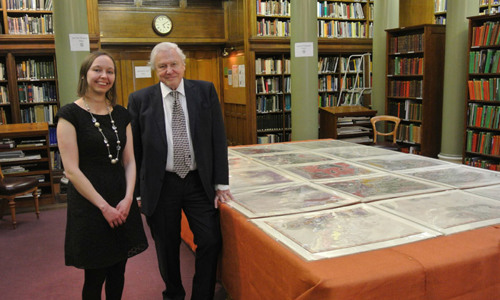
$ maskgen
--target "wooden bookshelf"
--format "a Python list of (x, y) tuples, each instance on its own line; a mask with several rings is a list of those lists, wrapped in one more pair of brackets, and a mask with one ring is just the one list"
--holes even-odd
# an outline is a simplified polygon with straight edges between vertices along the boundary
[(479, 1), (479, 14), (486, 15), (490, 15), (495, 14), (499, 12), (500, 2), (499, 0), (476, 0)]
[(447, 5), (447, 0), (434, 0), (434, 24), (437, 24), (446, 25)]
[(320, 108), (320, 128), (319, 135), (320, 139), (328, 138), (339, 139), (346, 139), (349, 141), (360, 143), (371, 143), (373, 140), (373, 135), (372, 126), (370, 122), (370, 118), (376, 115), (377, 111), (361, 106), (342, 106), (338, 107), (326, 107)]
[(436, 157), (440, 150), (441, 142), (441, 132), (444, 62), (445, 36), (445, 26), (429, 24), (386, 30), (387, 34), (386, 114), (398, 116), (403, 120), (400, 125), (398, 141), (403, 150), (431, 157)]
[[(28, 131), (42, 124), (48, 125), (46, 143), (42, 148), (49, 151), (42, 156), (42, 161), (49, 171), (53, 165), (54, 157), (58, 157), (57, 143), (55, 139), (55, 127), (53, 121), (59, 107), (58, 85), (53, 27), (53, 20), (52, 1), (46, 0), (41, 7), (41, 1), (0, 0), (0, 123), (0, 127), (9, 128), (4, 134), (11, 136), (19, 131), (16, 126), (20, 126), (30, 134), (40, 133)], [(42, 198), (53, 198), (53, 185), (52, 174), (46, 176), (45, 181), (42, 185)], [(37, 147), (34, 151), (40, 151)], [(60, 173), (60, 169), (55, 171)]]
[(469, 18), (468, 58), (467, 91), (465, 121), (463, 157), (463, 162), (469, 165), (496, 170), (500, 170), (500, 91), (500, 69), (499, 65), (500, 43), (498, 33), (500, 29), (500, 15), (473, 16)]
[[(228, 34), (236, 49), (229, 57), (229, 61), (244, 58), (245, 63), (248, 74), (246, 78), (248, 93), (242, 97), (225, 98), (224, 110), (226, 126), (228, 130), (228, 141), (230, 145), (247, 144), (253, 144), (262, 141), (268, 141), (268, 136), (275, 141), (286, 141), (290, 139), (291, 132), (290, 91), (290, 75), (284, 71), (280, 74), (261, 74), (257, 69), (256, 64), (263, 59), (269, 59), (281, 61), (283, 68), (290, 57), (290, 37), (294, 30), (268, 33), (261, 24), (271, 24), (286, 29), (290, 21), (290, 1), (264, 1), (237, 0), (228, 4), (229, 20), (229, 30)], [(350, 54), (372, 53), (372, 30), (373, 22), (372, 18), (374, 1), (347, 1), (317, 1), (318, 6), (327, 4), (325, 9), (318, 11), (317, 22), (319, 28), (328, 28), (328, 24), (334, 24), (337, 33), (347, 34), (338, 24), (350, 24), (352, 34), (348, 37), (341, 37), (332, 33), (318, 36), (318, 57), (335, 57), (347, 59)], [(279, 89), (270, 93), (259, 93), (257, 84), (263, 80), (274, 80), (283, 84)], [(334, 14), (334, 7), (357, 7), (359, 14), (346, 16)], [(342, 75), (340, 66), (337, 71), (323, 73), (317, 78), (331, 76), (336, 77), (339, 83)], [(338, 91), (322, 91), (317, 95), (319, 104), (321, 97), (331, 98), (338, 95)], [(262, 126), (261, 119), (273, 119), (282, 126)], [(261, 103), (277, 103), (276, 108), (263, 112)], [(277, 2), (276, 10), (268, 10), (268, 6)], [(242, 131), (232, 130), (233, 127), (246, 128)]]
[(31, 176), (39, 178), (40, 204), (54, 203), (54, 186), (51, 169), (49, 138), (49, 125), (45, 123), (28, 123), (0, 125), (0, 138), (4, 144), (6, 140), (13, 141), (14, 148), (0, 148), (0, 154), (12, 154), (16, 151), (22, 151), (23, 156), (11, 158), (0, 158), (0, 165), (5, 176)]

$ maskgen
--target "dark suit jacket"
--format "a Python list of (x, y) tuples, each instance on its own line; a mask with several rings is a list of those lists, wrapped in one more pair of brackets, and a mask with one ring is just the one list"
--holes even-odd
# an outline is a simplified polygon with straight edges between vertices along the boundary
[[(128, 106), (132, 119), (131, 123), (134, 141), (134, 148), (137, 167), (137, 182), (135, 194), (141, 197), (141, 210), (147, 217), (152, 215), (159, 200), (165, 172), (167, 153), (167, 144), (165, 128), (165, 119), (160, 84), (158, 84), (139, 90), (130, 94), (128, 102)], [(214, 184), (228, 184), (228, 173), (227, 146), (224, 124), (219, 101), (214, 85), (210, 82), (184, 79), (184, 85), (189, 117), (190, 130), (198, 172), (209, 201), (213, 201), (215, 195)]]

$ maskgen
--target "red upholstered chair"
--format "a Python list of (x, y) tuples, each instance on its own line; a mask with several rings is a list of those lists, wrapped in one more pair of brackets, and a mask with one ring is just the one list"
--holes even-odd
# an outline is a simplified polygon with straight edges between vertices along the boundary
[[(37, 186), (38, 188), (38, 180), (34, 178), (26, 177), (4, 177), (0, 166), (0, 199), (4, 199), (8, 201), (8, 204), (10, 208), (13, 228), (15, 229), (17, 222), (16, 223), (15, 208), (16, 204), (15, 202), (15, 198), (25, 194), (30, 193), (33, 195), (34, 202), (37, 219), (39, 218), (39, 204)], [(4, 205), (2, 205), (0, 213), (0, 217), (3, 215)]]
[[(371, 122), (373, 129), (373, 146), (391, 150), (399, 151), (399, 147), (396, 140), (397, 132), (401, 119), (398, 117), (387, 115), (380, 115), (371, 118)], [(388, 141), (384, 138), (389, 136), (392, 136), (392, 140)]]

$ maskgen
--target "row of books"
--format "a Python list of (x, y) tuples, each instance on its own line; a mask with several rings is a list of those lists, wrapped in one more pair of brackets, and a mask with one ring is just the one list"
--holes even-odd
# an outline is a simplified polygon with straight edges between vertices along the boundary
[(324, 76), (320, 76), (318, 79), (318, 91), (321, 92), (331, 92), (338, 91), (338, 85), (339, 87), (338, 81), (339, 81), (337, 76), (333, 75), (326, 75)]
[(16, 147), (16, 143), (13, 139), (9, 138), (4, 138), (0, 140), (0, 149), (9, 149), (14, 148)]
[(284, 65), (282, 60), (278, 58), (269, 57), (267, 58), (257, 58), (255, 62), (256, 72), (257, 75), (278, 74), (290, 74), (290, 59), (284, 59)]
[(283, 103), (280, 96), (275, 95), (270, 95), (266, 96), (258, 96), (257, 98), (256, 107), (257, 113), (279, 112), (283, 111)]
[(484, 49), (479, 51), (470, 51), (469, 56), (469, 73), (500, 73), (500, 51), (491, 49)]
[(500, 154), (500, 135), (496, 134), (492, 132), (479, 132), (472, 130), (468, 129), (466, 132), (466, 152), (474, 152), (483, 154), (499, 156)]
[(4, 108), (0, 108), (0, 124), (8, 124), (9, 122), (7, 118), (7, 115)]
[(403, 102), (388, 102), (388, 114), (391, 115), (396, 116), (400, 118), (405, 120), (418, 121), (422, 121), (422, 115), (423, 107), (421, 103), (416, 103), (411, 100), (406, 100)]
[(42, 10), (51, 11), (53, 8), (53, 1), (51, 0), (7, 0), (6, 5), (8, 10)]
[(389, 89), (388, 94), (392, 97), (411, 97), (422, 98), (422, 80), (401, 81), (397, 80), (389, 81)]
[(339, 61), (339, 57), (320, 57), (318, 61), (318, 72), (319, 74), (328, 73), (332, 73), (336, 72), (338, 63)]
[(257, 15), (262, 15), (271, 16), (275, 15), (284, 16), (290, 16), (291, 9), (290, 0), (256, 0), (256, 10)]
[(372, 38), (373, 34), (373, 23), (367, 24), (364, 22), (349, 21), (345, 21), (331, 20), (333, 21), (317, 20), (318, 28), (318, 37), (325, 38)]
[(6, 76), (5, 65), (4, 63), (0, 62), (0, 80), (6, 80)]
[(396, 75), (422, 75), (424, 66), (424, 58), (422, 57), (406, 58), (397, 56), (390, 60), (389, 61), (388, 70), (389, 68), (389, 74)]
[(257, 22), (257, 36), (268, 36), (285, 37), (289, 37), (291, 28), (290, 24), (290, 20), (283, 21), (279, 20), (271, 20), (263, 18)]
[(291, 114), (284, 114), (286, 115), (280, 114), (263, 114), (257, 115), (257, 131), (260, 132), (280, 130), (287, 129), (291, 129)]
[(500, 44), (500, 40), (499, 27), (500, 23), (497, 21), (487, 21), (480, 26), (476, 26), (472, 28), (472, 33), (471, 42), (472, 46), (483, 46), (498, 45)]
[(55, 69), (53, 61), (41, 60), (30, 59), (16, 62), (17, 76), (19, 80), (32, 80), (55, 79)]
[(270, 93), (281, 93), (283, 92), (283, 88), (282, 79), (281, 77), (261, 77), (263, 76), (256, 78), (256, 92), (257, 94)]
[(7, 86), (0, 85), (0, 102), (1, 104), (5, 104), (9, 103), (9, 99), (8, 90)]
[(447, 10), (447, 0), (435, 0), (434, 4), (434, 10), (436, 13), (441, 12), (446, 12)]
[(500, 78), (488, 78), (490, 79), (470, 80), (469, 79), (468, 84), (469, 98), (470, 100), (493, 101), (500, 101)]
[(420, 125), (412, 124), (400, 124), (398, 131), (397, 140), (409, 143), (413, 143), (420, 144), (421, 142), (421, 127)]
[(285, 111), (291, 111), (291, 95), (287, 94), (289, 95), (284, 95), (284, 101), (282, 101), (280, 96), (274, 95), (258, 96), (256, 102), (256, 109), (257, 113), (261, 113), (282, 112), (283, 110), (283, 104), (285, 107)]
[(277, 143), (289, 141), (291, 140), (291, 136), (290, 133), (286, 133), (285, 135), (281, 133), (271, 133), (269, 134), (257, 136), (257, 142), (258, 144)]
[(49, 127), (49, 145), (57, 145), (57, 134), (56, 127), (51, 127), (53, 126)]
[(435, 19), (434, 24), (446, 25), (446, 18), (447, 20), (446, 16), (436, 16)]
[(350, 3), (336, 2), (332, 3), (332, 2), (323, 1), (317, 3), (317, 17), (325, 17), (341, 19), (364, 19), (363, 6), (359, 3)]
[(360, 91), (347, 91), (343, 93), (339, 96), (338, 103), (338, 104), (343, 105), (363, 105), (364, 101), (364, 95), (362, 90), (358, 90)]
[(340, 85), (341, 89), (351, 89), (364, 88), (365, 86), (364, 82), (364, 78), (361, 74), (357, 76), (349, 76), (341, 77), (340, 80)]
[(24, 123), (47, 122), (50, 124), (54, 124), (54, 117), (58, 111), (57, 105), (35, 105), (35, 106), (23, 109), (20, 110), (21, 114), (21, 122)]
[(44, 14), (39, 17), (27, 15), (20, 17), (7, 17), (9, 34), (54, 34), (53, 17), (51, 14)]
[(482, 158), (483, 157), (466, 157), (464, 160), (464, 164), (467, 165), (496, 171), (500, 171), (500, 163), (496, 161)]
[(60, 154), (61, 153), (57, 150), (53, 150), (51, 151), (50, 152), (50, 163), (52, 167), (52, 169), (61, 170), (63, 169), (62, 162)]
[(319, 107), (332, 107), (336, 105), (338, 101), (338, 96), (335, 94), (320, 94), (318, 97), (318, 103)]
[(423, 41), (423, 34), (412, 34), (414, 35), (409, 35), (393, 37), (389, 38), (389, 53), (395, 54), (398, 53), (419, 52), (423, 51), (424, 42)]
[(468, 126), (472, 126), (493, 129), (500, 129), (500, 106), (483, 105), (475, 103), (469, 103), (468, 118)]
[(28, 103), (51, 102), (57, 102), (57, 90), (55, 84), (46, 82), (44, 83), (37, 83), (39, 84), (31, 83), (26, 83), (18, 84), (18, 94), (20, 103)]

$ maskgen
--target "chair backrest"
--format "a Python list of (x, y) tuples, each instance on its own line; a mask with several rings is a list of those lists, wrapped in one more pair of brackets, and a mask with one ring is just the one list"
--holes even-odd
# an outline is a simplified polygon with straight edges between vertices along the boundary
[[(396, 140), (397, 132), (401, 119), (398, 117), (387, 115), (380, 115), (371, 118), (371, 122), (373, 129), (373, 133), (374, 143), (377, 143), (377, 137), (380, 136), (393, 136), (393, 143), (396, 143)], [(378, 122), (384, 122), (388, 126), (384, 126), (382, 127), (388, 130), (391, 128), (393, 129), (390, 131), (382, 131), (379, 125), (378, 129), (376, 123), (380, 123)], [(389, 124), (393, 124), (393, 126), (389, 127), (388, 128)]]

